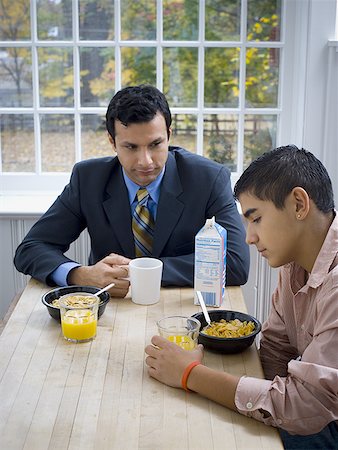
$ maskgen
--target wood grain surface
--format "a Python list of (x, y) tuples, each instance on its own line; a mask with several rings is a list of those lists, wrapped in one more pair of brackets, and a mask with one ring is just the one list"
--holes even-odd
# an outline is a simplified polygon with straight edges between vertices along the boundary
[[(60, 324), (50, 317), (45, 306), (41, 303), (41, 297), (49, 288), (34, 280), (30, 280), (8, 321), (0, 338), (0, 448), (5, 450), (20, 449), (34, 450), (51, 449), (97, 450), (108, 449), (190, 450), (232, 449), (251, 450), (255, 449), (276, 450), (283, 448), (277, 431), (254, 420), (243, 416), (195, 394), (165, 386), (148, 376), (146, 367), (144, 349), (157, 330), (156, 321), (165, 315), (178, 314), (191, 315), (201, 309), (193, 304), (193, 290), (189, 288), (166, 288), (161, 290), (161, 301), (155, 305), (145, 306), (133, 304), (129, 296), (124, 299), (112, 299), (99, 321), (96, 340), (88, 343), (72, 344), (62, 338)], [(239, 375), (263, 376), (255, 344), (243, 353), (235, 355), (222, 355), (206, 351), (204, 361), (207, 366)], [(226, 299), (222, 308), (246, 312), (240, 287), (228, 287), (226, 291)]]

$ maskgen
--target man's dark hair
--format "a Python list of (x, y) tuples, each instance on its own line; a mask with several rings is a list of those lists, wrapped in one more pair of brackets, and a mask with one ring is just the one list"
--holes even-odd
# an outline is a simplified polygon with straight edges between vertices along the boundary
[(169, 131), (171, 124), (171, 114), (167, 100), (163, 93), (153, 86), (149, 85), (140, 85), (127, 87), (117, 92), (113, 97), (109, 103), (106, 115), (106, 126), (109, 133), (115, 142), (115, 120), (119, 121), (126, 126), (132, 123), (150, 122), (159, 111), (163, 115), (166, 123), (168, 138), (170, 133)]
[(252, 162), (249, 166), (243, 173), (235, 185), (234, 192), (235, 198), (238, 199), (241, 194), (246, 192), (252, 194), (261, 200), (265, 200), (272, 201), (277, 209), (283, 209), (286, 198), (295, 187), (301, 187), (305, 190), (316, 205), (318, 209), (324, 213), (330, 213), (334, 208), (334, 201), (331, 181), (327, 171), (321, 162), (311, 153), (304, 149), (300, 149), (294, 145), (290, 145), (280, 147), (265, 153)]

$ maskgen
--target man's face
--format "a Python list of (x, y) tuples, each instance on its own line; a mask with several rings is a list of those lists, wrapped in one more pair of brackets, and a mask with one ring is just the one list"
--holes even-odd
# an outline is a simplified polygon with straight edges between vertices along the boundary
[(140, 123), (133, 123), (126, 126), (119, 121), (115, 121), (115, 144), (109, 135), (110, 141), (114, 147), (120, 162), (129, 178), (134, 182), (140, 186), (146, 186), (155, 180), (163, 169), (168, 157), (168, 150), (169, 142), (165, 120), (162, 114), (157, 113), (151, 121)]
[(247, 243), (256, 245), (257, 249), (268, 261), (271, 267), (279, 267), (293, 261), (297, 262), (301, 239), (300, 230), (295, 219), (295, 208), (291, 196), (287, 197), (284, 209), (277, 209), (272, 201), (263, 201), (248, 193), (242, 193), (239, 198), (243, 214), (247, 221), (247, 226), (246, 239)]

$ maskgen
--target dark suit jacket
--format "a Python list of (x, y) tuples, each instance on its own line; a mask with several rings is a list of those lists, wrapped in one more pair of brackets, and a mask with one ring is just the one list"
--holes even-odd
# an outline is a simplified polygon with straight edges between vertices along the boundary
[[(111, 253), (117, 253), (134, 259), (135, 253), (131, 222), (131, 213), (127, 189), (123, 178), (121, 165), (115, 156), (82, 161), (75, 165), (69, 183), (51, 207), (32, 228), (17, 249), (14, 261), (16, 268), (22, 272), (51, 285), (50, 274), (60, 265), (70, 259), (63, 255), (86, 227), (91, 238), (91, 253), (89, 257), (89, 264), (93, 264)], [(194, 250), (194, 237), (204, 224), (206, 219), (215, 216), (217, 222), (228, 231), (227, 250), (227, 285), (243, 285), (247, 280), (249, 265), (249, 253), (245, 238), (245, 231), (233, 197), (230, 181), (230, 172), (224, 166), (177, 147), (170, 147), (158, 205), (153, 244), (153, 256), (161, 259), (164, 265), (162, 285), (193, 286)]]

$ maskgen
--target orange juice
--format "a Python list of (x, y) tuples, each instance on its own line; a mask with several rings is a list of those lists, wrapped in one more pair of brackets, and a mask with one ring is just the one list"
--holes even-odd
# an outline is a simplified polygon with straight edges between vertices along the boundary
[(97, 320), (94, 312), (90, 309), (82, 309), (78, 310), (75, 309), (66, 311), (61, 320), (62, 331), (65, 338), (70, 340), (79, 341), (91, 340), (96, 336), (97, 324)]
[(195, 349), (196, 345), (196, 343), (190, 336), (182, 335), (171, 335), (167, 337), (168, 340), (175, 343), (181, 347), (186, 350), (191, 350)]

